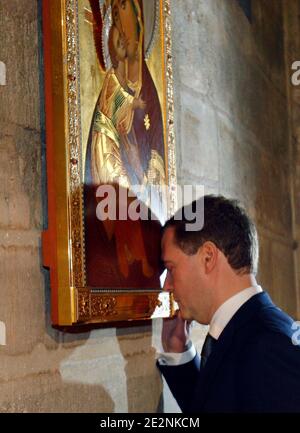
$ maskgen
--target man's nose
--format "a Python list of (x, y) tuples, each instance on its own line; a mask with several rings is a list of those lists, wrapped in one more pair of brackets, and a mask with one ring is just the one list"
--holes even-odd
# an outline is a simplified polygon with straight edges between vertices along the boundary
[(171, 279), (169, 272), (167, 272), (167, 273), (163, 287), (163, 290), (169, 292), (171, 292), (173, 289), (173, 287)]

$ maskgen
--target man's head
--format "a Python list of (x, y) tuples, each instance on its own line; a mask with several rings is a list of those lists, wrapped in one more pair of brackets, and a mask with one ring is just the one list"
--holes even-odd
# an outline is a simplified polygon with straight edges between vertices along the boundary
[[(184, 215), (192, 215), (191, 211), (187, 213), (187, 206), (181, 210), (182, 218), (178, 219), (176, 215), (167, 222), (163, 230), (162, 247), (163, 258), (168, 272), (164, 288), (173, 292), (175, 298), (178, 302), (183, 316), (188, 319), (194, 319), (204, 323), (209, 323), (212, 315), (221, 303), (237, 292), (249, 286), (257, 271), (258, 253), (258, 244), (255, 226), (245, 212), (239, 205), (237, 201), (218, 196), (205, 196), (203, 200), (204, 206), (204, 224), (202, 230), (192, 231), (186, 231), (186, 224), (193, 222), (186, 219)], [(198, 203), (194, 202), (188, 206), (193, 210), (199, 209)]]

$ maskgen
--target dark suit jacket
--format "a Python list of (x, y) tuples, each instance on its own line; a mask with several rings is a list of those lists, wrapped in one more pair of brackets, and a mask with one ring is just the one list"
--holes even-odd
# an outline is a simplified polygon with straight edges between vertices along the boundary
[(292, 329), (293, 319), (286, 314), (273, 304), (270, 297), (263, 291), (249, 299), (235, 314), (223, 331), (204, 367), (200, 369), (200, 359), (198, 355), (189, 363), (178, 366), (158, 366), (183, 412), (189, 413), (210, 412), (300, 412), (300, 346), (294, 345), (291, 338), (296, 329)]

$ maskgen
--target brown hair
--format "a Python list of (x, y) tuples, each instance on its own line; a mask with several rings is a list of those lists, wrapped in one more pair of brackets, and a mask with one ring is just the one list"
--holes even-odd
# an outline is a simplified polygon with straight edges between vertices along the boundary
[[(199, 199), (202, 203), (194, 201), (189, 205), (182, 208), (165, 224), (163, 231), (171, 227), (174, 227), (174, 236), (176, 244), (180, 247), (182, 251), (189, 255), (195, 254), (202, 245), (207, 241), (213, 242), (223, 253), (226, 257), (230, 266), (240, 274), (251, 273), (256, 274), (258, 262), (258, 243), (257, 232), (254, 224), (237, 200), (231, 200), (221, 196), (208, 195)], [(186, 215), (195, 215), (195, 210), (199, 209), (204, 206), (204, 223), (202, 229), (194, 231), (186, 231), (186, 225), (193, 223)]]

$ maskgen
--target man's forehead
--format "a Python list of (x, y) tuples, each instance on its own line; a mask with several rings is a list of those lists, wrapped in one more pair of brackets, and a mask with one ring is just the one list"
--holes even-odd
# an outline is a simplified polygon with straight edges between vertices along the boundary
[(172, 227), (168, 227), (163, 234), (162, 241), (162, 257), (164, 261), (165, 259), (166, 254), (167, 254), (177, 248), (178, 248), (174, 241), (174, 234), (175, 236), (174, 228)]
[(166, 245), (174, 243), (174, 227), (169, 227), (164, 230), (162, 238), (162, 245)]

